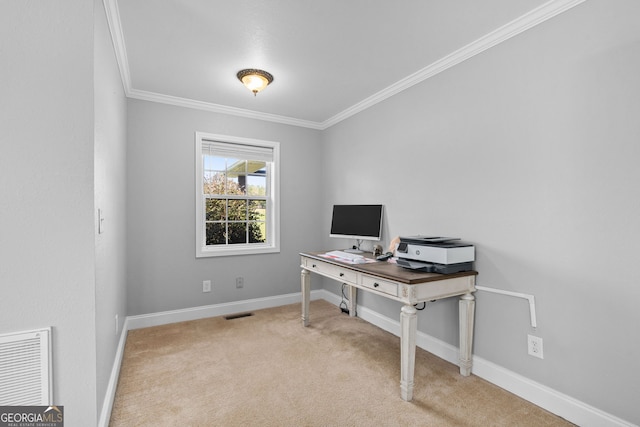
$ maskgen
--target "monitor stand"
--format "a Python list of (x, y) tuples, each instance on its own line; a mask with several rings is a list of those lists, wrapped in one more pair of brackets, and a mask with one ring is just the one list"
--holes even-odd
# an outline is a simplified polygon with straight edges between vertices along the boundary
[(348, 253), (352, 253), (359, 254), (365, 252), (359, 249), (347, 248), (349, 249), (344, 249), (343, 251)]

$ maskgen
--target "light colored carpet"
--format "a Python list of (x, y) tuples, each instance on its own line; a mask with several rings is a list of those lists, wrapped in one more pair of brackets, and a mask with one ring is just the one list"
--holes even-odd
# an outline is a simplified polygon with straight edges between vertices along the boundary
[(299, 304), (255, 311), (253, 316), (230, 320), (218, 317), (129, 331), (111, 419), (110, 427), (132, 426), (399, 426), (568, 426), (572, 424), (475, 376), (461, 377), (458, 367), (417, 348), (414, 400), (408, 403), (401, 399), (399, 386), (400, 368), (399, 338), (357, 318), (350, 318), (325, 300), (311, 302), (311, 325), (305, 329), (301, 325)]

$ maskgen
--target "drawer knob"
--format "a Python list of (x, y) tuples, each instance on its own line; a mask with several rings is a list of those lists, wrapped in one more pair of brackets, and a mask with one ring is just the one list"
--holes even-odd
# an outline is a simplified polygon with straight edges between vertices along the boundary
[(375, 288), (376, 288), (380, 286), (376, 281), (373, 285), (374, 287)]
[(313, 263), (312, 268), (316, 268), (317, 267), (315, 263), (314, 265)]
[(344, 273), (342, 272), (340, 272), (339, 276), (342, 277), (344, 276)]

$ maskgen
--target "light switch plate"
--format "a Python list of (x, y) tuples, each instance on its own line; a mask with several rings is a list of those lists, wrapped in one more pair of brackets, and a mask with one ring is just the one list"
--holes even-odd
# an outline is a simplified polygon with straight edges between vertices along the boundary
[(98, 233), (100, 234), (104, 233), (104, 218), (102, 209), (98, 209)]

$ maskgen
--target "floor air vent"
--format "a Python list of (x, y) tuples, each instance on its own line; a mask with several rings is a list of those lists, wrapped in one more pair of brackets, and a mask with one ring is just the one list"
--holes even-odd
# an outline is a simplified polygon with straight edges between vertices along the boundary
[(0, 406), (34, 406), (51, 404), (51, 332), (51, 328), (0, 335)]
[(253, 313), (239, 313), (241, 314), (236, 314), (225, 316), (223, 317), (227, 320), (230, 320), (247, 317), (253, 316)]

